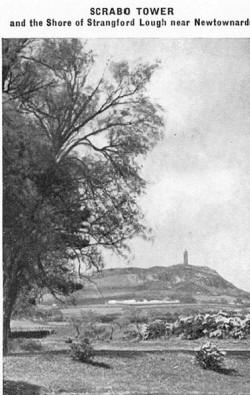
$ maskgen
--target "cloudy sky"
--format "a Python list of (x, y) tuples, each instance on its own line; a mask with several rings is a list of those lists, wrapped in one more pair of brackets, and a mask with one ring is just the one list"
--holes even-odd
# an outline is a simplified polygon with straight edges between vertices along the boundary
[[(155, 74), (149, 89), (149, 94), (164, 107), (166, 115), (166, 125), (165, 138), (146, 159), (143, 175), (149, 182), (146, 195), (141, 202), (145, 212), (148, 224), (153, 228), (155, 239), (154, 244), (135, 239), (132, 244), (134, 258), (131, 265), (145, 267), (156, 265), (166, 266), (182, 262), (183, 249), (188, 249), (190, 264), (197, 265), (205, 265), (215, 269), (228, 280), (240, 287), (250, 291), (250, 110), (250, 39), (135, 39), (89, 40), (89, 45), (99, 55), (99, 59), (110, 58), (117, 60), (125, 59), (131, 62), (138, 60), (152, 61), (156, 59), (161, 59), (161, 67)], [(108, 258), (110, 266), (125, 265), (126, 264), (113, 255)]]

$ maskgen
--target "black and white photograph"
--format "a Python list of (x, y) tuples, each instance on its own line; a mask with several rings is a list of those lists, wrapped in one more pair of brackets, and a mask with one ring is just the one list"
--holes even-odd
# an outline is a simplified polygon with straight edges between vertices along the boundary
[(8, 395), (77, 394), (99, 395), (250, 394), (250, 242), (250, 39), (246, 38), (28, 38), (20, 36), (15, 38), (2, 38), (2, 150), (3, 338), (3, 394)]

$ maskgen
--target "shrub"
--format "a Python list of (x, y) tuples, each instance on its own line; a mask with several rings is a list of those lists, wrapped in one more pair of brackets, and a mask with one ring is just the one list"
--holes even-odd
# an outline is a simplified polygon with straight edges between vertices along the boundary
[(248, 315), (244, 318), (231, 312), (231, 313), (220, 312), (216, 314), (199, 314), (193, 315), (186, 317), (180, 316), (177, 320), (172, 327), (172, 334), (177, 336), (181, 335), (183, 338), (191, 340), (200, 338), (206, 336), (212, 338), (212, 337), (221, 338), (227, 338), (244, 339), (250, 331), (250, 318)]
[(194, 316), (190, 316), (186, 317), (180, 316), (173, 326), (173, 333), (178, 336), (179, 335), (186, 339), (191, 340), (197, 339), (203, 336), (204, 336), (203, 331), (204, 330), (203, 317), (198, 314)]
[(94, 356), (94, 350), (88, 338), (83, 338), (83, 339), (71, 341), (73, 342), (70, 345), (70, 356), (75, 360), (82, 362), (89, 362)]
[(140, 334), (137, 329), (134, 325), (129, 325), (124, 331), (123, 335), (123, 339), (126, 340), (135, 340), (135, 339), (139, 340), (141, 338)]
[(143, 340), (148, 340), (158, 338), (166, 335), (166, 325), (164, 321), (160, 320), (155, 320), (149, 324), (145, 325), (142, 336), (143, 338)]
[(225, 352), (224, 352), (220, 350), (209, 342), (200, 347), (198, 350), (195, 350), (195, 356), (196, 360), (203, 369), (209, 369), (217, 371), (223, 370)]

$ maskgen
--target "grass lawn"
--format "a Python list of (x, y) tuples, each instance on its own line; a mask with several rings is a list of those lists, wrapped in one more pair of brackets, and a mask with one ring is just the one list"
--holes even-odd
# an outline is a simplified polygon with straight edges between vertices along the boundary
[[(219, 304), (207, 303), (201, 304), (197, 303), (193, 304), (187, 304), (179, 303), (181, 304), (163, 305), (142, 305), (123, 305), (119, 304), (115, 305), (103, 304), (76, 304), (75, 306), (65, 305), (58, 306), (65, 316), (70, 317), (75, 317), (80, 316), (81, 312), (85, 313), (91, 311), (98, 315), (117, 314), (118, 316), (124, 314), (124, 312), (129, 311), (137, 310), (141, 311), (148, 312), (149, 316), (162, 315), (167, 313), (176, 314), (190, 315), (196, 313), (203, 313), (212, 312), (216, 313), (221, 310), (226, 311), (238, 310), (240, 312), (244, 311), (246, 313), (250, 313), (250, 307), (240, 306), (237, 308), (234, 306), (227, 304)], [(44, 305), (43, 308), (47, 308)]]
[[(39, 393), (35, 386), (46, 387), (49, 393), (72, 394), (113, 395), (126, 394), (132, 395), (147, 394), (218, 394), (222, 395), (239, 394), (250, 394), (250, 359), (242, 357), (226, 358), (227, 367), (236, 370), (236, 374), (223, 374), (202, 369), (194, 363), (193, 355), (187, 354), (172, 354), (168, 353), (162, 354), (131, 354), (125, 357), (119, 356), (104, 356), (96, 357), (93, 364), (86, 364), (73, 361), (65, 354), (48, 354), (20, 356), (7, 356), (4, 361), (4, 375), (12, 392), (6, 390), (5, 395), (23, 394), (34, 395)], [(12, 381), (16, 381), (30, 383), (23, 392), (14, 392)], [(25, 388), (24, 383), (19, 383), (19, 387)]]

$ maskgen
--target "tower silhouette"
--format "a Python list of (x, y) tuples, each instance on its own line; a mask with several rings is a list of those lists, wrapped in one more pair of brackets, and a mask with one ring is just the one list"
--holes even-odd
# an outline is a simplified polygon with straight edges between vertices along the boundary
[(186, 249), (184, 252), (184, 259), (183, 263), (184, 265), (188, 265), (188, 252)]

